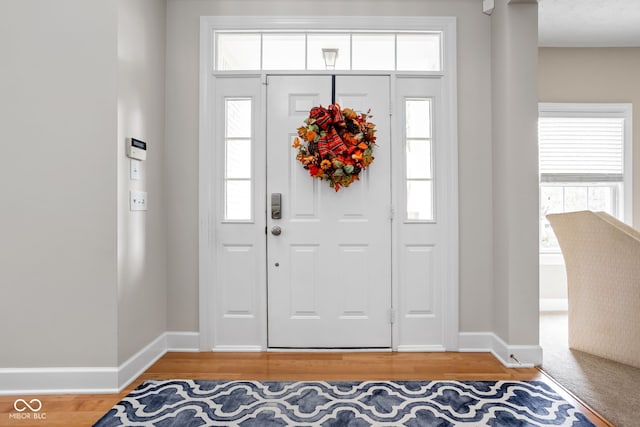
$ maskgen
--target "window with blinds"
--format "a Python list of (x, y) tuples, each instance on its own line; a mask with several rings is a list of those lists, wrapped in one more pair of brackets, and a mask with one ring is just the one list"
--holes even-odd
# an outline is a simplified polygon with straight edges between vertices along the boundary
[(630, 186), (630, 169), (629, 164), (631, 106), (624, 104), (540, 104), (538, 132), (540, 185), (540, 247), (542, 252), (559, 252), (558, 243), (545, 216), (550, 213), (569, 212), (583, 210), (604, 211), (623, 220), (625, 206), (630, 207), (630, 200), (625, 200), (625, 196), (629, 197), (630, 191), (624, 186)]
[(539, 154), (541, 182), (562, 182), (605, 181), (622, 182), (624, 171), (624, 118), (574, 117), (541, 117), (539, 121)]

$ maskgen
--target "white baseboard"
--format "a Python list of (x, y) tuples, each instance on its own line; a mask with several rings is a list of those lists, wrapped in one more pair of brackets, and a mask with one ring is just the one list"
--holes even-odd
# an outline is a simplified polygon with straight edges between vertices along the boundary
[(0, 395), (26, 395), (59, 394), (67, 393), (73, 394), (96, 393), (94, 394), (115, 393), (119, 391), (117, 382), (118, 374), (118, 368), (96, 367), (85, 367), (82, 368), (0, 368)]
[(540, 299), (540, 303), (539, 310), (541, 312), (568, 312), (568, 298), (546, 298), (544, 299)]
[(158, 337), (118, 367), (46, 368), (0, 368), (0, 395), (32, 395), (55, 394), (109, 394), (118, 393), (133, 381), (168, 351), (198, 351), (199, 333), (187, 332), (166, 332)]
[(482, 333), (459, 333), (459, 352), (491, 352), (505, 367), (512, 368), (521, 368), (539, 366), (542, 364), (542, 350), (540, 346), (526, 345), (508, 345), (499, 337), (491, 332), (486, 332)]
[(166, 353), (167, 349), (167, 338), (165, 332), (126, 361), (118, 368), (118, 392), (123, 389)]
[(214, 352), (258, 352), (265, 351), (265, 349), (258, 345), (222, 345), (216, 346), (212, 349)]
[(485, 333), (467, 333), (461, 332), (458, 337), (459, 349), (458, 351), (463, 352), (492, 352), (492, 340), (493, 333), (489, 332)]
[(446, 351), (445, 347), (438, 345), (400, 345), (396, 348), (398, 352), (442, 352)]
[(200, 351), (199, 347), (200, 335), (198, 332), (166, 332), (167, 344), (167, 352), (196, 352)]
[[(266, 351), (273, 353), (298, 353), (302, 352), (307, 353), (360, 353), (383, 352), (392, 352), (392, 349), (387, 347), (381, 348), (335, 348), (281, 348), (275, 347), (273, 348), (267, 348)], [(265, 351), (263, 350), (257, 350), (260, 351)]]

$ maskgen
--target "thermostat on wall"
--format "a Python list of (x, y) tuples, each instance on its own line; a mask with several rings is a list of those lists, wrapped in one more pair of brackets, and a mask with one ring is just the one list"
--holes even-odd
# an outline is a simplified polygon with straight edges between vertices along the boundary
[(127, 156), (133, 159), (142, 160), (146, 160), (147, 147), (147, 143), (144, 142), (135, 138), (127, 138), (127, 144), (126, 148)]

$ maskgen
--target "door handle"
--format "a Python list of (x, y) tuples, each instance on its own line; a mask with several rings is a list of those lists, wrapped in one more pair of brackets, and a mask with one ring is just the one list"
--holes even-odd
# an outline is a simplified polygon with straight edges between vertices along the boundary
[(274, 236), (279, 236), (282, 232), (282, 228), (276, 225), (277, 226), (272, 227), (271, 232)]
[(281, 203), (282, 197), (281, 193), (272, 193), (271, 196), (271, 218), (274, 219), (281, 219), (282, 217), (282, 210)]

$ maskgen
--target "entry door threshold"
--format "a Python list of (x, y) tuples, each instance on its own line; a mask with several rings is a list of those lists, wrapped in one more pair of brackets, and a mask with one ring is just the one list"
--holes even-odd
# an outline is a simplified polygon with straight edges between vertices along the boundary
[(380, 347), (360, 348), (362, 347), (354, 348), (314, 348), (298, 347), (294, 348), (288, 347), (269, 347), (266, 352), (316, 352), (320, 353), (325, 352), (338, 352), (342, 353), (349, 352), (393, 352), (393, 349), (389, 347)]

